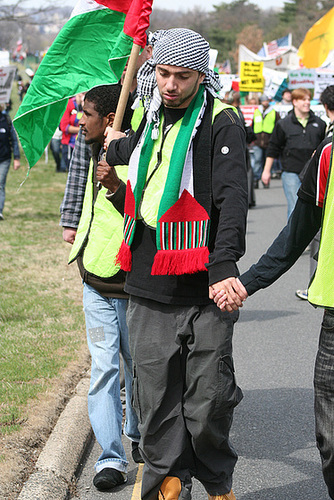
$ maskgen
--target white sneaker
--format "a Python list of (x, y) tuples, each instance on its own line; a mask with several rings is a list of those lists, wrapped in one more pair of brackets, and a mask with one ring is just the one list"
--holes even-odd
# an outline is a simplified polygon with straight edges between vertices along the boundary
[(0, 221), (4, 220), (4, 218), (2, 213), (0, 213)]
[(308, 291), (306, 290), (297, 290), (295, 293), (295, 295), (299, 298), (303, 300), (307, 300), (308, 298)]

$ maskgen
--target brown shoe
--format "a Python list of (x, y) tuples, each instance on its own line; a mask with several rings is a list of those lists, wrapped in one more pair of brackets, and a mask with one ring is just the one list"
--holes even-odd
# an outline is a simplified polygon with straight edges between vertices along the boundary
[(236, 500), (236, 498), (232, 490), (229, 493), (221, 495), (215, 495), (217, 496), (211, 495), (208, 494), (208, 496), (209, 500)]
[(158, 500), (178, 500), (182, 488), (180, 479), (178, 477), (168, 476), (164, 479), (164, 480), (160, 488), (158, 496)]

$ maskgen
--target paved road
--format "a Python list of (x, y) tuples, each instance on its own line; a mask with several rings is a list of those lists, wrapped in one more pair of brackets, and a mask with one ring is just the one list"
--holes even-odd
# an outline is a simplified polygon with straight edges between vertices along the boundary
[[(269, 289), (259, 292), (247, 300), (235, 329), (234, 346), (234, 355), (237, 379), (244, 392), (244, 399), (236, 410), (231, 438), (239, 454), (239, 458), (234, 477), (234, 490), (238, 500), (323, 500), (328, 498), (322, 479), (319, 457), (314, 440), (313, 394), (312, 383), (313, 368), (319, 333), (322, 313), (294, 296), (295, 289), (305, 287), (308, 281), (309, 265), (309, 254), (305, 253), (291, 270)], [(246, 270), (266, 249), (286, 222), (286, 204), (280, 181), (274, 180), (269, 190), (258, 189), (257, 194), (257, 206), (248, 213), (247, 253), (240, 263), (241, 271)], [(111, 498), (136, 500), (140, 498), (138, 480), (136, 487), (137, 468), (131, 460), (128, 484), (111, 493), (99, 493), (92, 484), (93, 465), (100, 453), (98, 445), (94, 441), (88, 452), (78, 479), (77, 498), (84, 500), (107, 500)], [(193, 492), (193, 500), (203, 500), (207, 497), (201, 485), (195, 482)]]

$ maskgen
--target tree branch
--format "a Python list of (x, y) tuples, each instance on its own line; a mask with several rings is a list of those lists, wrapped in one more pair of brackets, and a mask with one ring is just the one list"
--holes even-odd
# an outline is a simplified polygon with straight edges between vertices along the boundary
[(33, 19), (33, 17), (45, 14), (48, 14), (58, 9), (60, 5), (57, 5), (57, 2), (53, 2), (53, 5), (48, 5), (41, 7), (28, 9), (22, 7), (25, 2), (24, 0), (22, 1), (18, 0), (11, 4), (5, 4), (0, 0), (0, 23), (5, 21), (24, 22), (28, 24), (44, 24), (50, 20), (46, 21), (37, 20)]

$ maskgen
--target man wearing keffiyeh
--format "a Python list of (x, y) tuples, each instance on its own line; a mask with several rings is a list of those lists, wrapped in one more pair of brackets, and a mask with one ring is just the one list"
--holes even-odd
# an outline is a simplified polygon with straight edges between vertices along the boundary
[[(137, 132), (128, 139), (111, 130), (108, 134), (107, 163), (101, 161), (97, 175), (101, 183), (109, 189), (108, 198), (121, 209), (126, 190), (124, 213), (124, 240), (118, 256), (122, 268), (128, 272), (125, 289), (130, 295), (127, 317), (131, 352), (134, 362), (134, 403), (139, 419), (141, 436), (140, 449), (145, 462), (141, 496), (145, 500), (190, 500), (191, 480), (195, 476), (204, 486), (210, 499), (233, 500), (232, 476), (237, 456), (229, 440), (234, 408), (243, 397), (235, 381), (232, 354), (233, 326), (238, 317), (238, 311), (221, 313), (212, 300), (214, 294), (222, 290), (231, 291), (232, 278), (239, 275), (236, 263), (244, 253), (247, 206), (247, 180), (245, 154), (245, 134), (235, 109), (221, 103), (216, 94), (220, 87), (216, 76), (209, 68), (209, 45), (199, 34), (187, 29), (173, 29), (155, 34), (153, 57), (144, 64), (138, 74), (138, 96), (144, 103), (146, 113)], [(127, 186), (118, 179), (112, 165), (130, 164)]]

